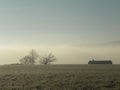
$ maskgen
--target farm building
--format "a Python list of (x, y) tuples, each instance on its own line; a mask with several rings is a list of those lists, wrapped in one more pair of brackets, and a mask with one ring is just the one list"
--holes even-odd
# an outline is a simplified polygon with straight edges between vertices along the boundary
[(88, 64), (112, 64), (112, 61), (110, 60), (94, 60), (94, 59), (90, 61), (89, 60)]

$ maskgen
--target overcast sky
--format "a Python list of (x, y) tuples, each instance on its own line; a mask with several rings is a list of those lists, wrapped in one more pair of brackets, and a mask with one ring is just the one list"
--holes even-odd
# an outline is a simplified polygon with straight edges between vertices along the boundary
[[(93, 58), (98, 59), (112, 59), (116, 64), (120, 63), (120, 57), (118, 53), (120, 53), (120, 47), (119, 43), (120, 39), (120, 0), (0, 0), (0, 64), (13, 63), (18, 62), (18, 59), (28, 53), (30, 49), (37, 49), (38, 52), (41, 53), (51, 52), (57, 56), (58, 60), (54, 63), (82, 64), (86, 64), (89, 60)], [(117, 41), (117, 46), (112, 43), (116, 43)]]

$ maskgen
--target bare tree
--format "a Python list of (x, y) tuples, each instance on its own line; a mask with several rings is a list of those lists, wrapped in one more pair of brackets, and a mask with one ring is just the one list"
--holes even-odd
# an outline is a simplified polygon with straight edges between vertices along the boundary
[(37, 53), (35, 50), (31, 50), (29, 54), (30, 55), (25, 56), (19, 60), (21, 64), (34, 64), (39, 55)]
[(56, 61), (56, 59), (54, 55), (50, 53), (46, 56), (44, 56), (40, 58), (40, 63), (42, 64), (46, 64), (44, 65), (49, 64), (52, 62)]
[(20, 64), (24, 64), (24, 59), (22, 58), (19, 60)]
[(20, 63), (23, 64), (31, 64), (30, 60), (31, 60), (30, 56), (24, 56), (24, 57), (20, 59)]
[(20, 59), (19, 61), (21, 64), (30, 65), (36, 64), (35, 63), (38, 58), (39, 57), (41, 65), (42, 64), (49, 64), (55, 61), (56, 59), (54, 55), (50, 53), (46, 56), (40, 57), (35, 50), (32, 49), (29, 54)]
[(30, 63), (33, 64), (34, 64), (39, 55), (38, 55), (36, 51), (32, 49), (30, 52), (29, 56), (30, 58)]

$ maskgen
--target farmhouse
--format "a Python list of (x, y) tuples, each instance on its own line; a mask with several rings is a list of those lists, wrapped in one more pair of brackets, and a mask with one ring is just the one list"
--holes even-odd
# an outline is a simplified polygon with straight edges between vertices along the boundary
[(89, 60), (88, 64), (112, 64), (112, 61), (110, 60), (94, 60), (94, 59), (90, 61)]

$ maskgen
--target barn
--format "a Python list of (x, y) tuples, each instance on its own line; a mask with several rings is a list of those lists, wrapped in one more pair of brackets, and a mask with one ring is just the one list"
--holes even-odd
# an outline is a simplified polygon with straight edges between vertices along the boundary
[(88, 64), (112, 64), (112, 61), (110, 60), (94, 60), (94, 59), (90, 61), (89, 60)]

